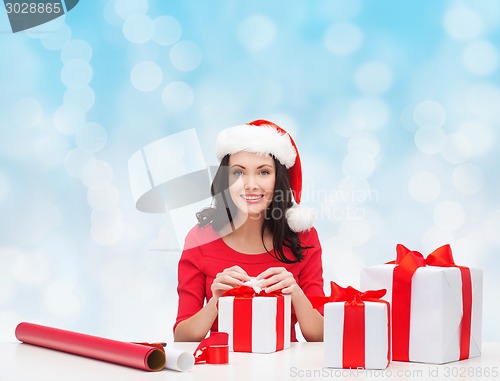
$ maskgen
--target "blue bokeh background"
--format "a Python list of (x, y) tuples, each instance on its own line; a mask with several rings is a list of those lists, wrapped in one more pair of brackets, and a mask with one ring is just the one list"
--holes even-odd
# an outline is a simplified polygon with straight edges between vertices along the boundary
[[(457, 264), (484, 268), (483, 341), (500, 341), (498, 314), (500, 226), (499, 132), (500, 122), (500, 4), (497, 0), (455, 1), (342, 0), (305, 1), (237, 1), (83, 0), (67, 15), (33, 29), (12, 34), (5, 11), (0, 12), (0, 340), (14, 340), (14, 327), (23, 320), (126, 340), (171, 340), (176, 310), (176, 268), (185, 229), (195, 223), (193, 212), (204, 203), (153, 215), (136, 210), (131, 191), (128, 163), (135, 151), (174, 133), (195, 128), (207, 166), (217, 164), (214, 154), (215, 135), (220, 129), (260, 118), (270, 119), (290, 131), (298, 145), (304, 170), (304, 204), (317, 210), (317, 227), (323, 246), (325, 279), (358, 286), (360, 267), (392, 260), (397, 242), (426, 254), (444, 243), (451, 243)], [(165, 154), (163, 161), (189, 161), (189, 150), (177, 155)]]

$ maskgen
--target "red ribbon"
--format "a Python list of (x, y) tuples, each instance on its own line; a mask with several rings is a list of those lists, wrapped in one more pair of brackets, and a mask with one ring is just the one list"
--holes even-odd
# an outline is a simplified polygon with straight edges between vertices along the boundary
[[(386, 293), (386, 289), (372, 290), (361, 292), (350, 286), (343, 288), (331, 280), (331, 292), (330, 296), (314, 296), (310, 298), (313, 308), (318, 308), (329, 302), (344, 302), (344, 316), (343, 339), (342, 364), (342, 368), (365, 368), (365, 301), (385, 303), (387, 307), (387, 315), (390, 320), (390, 310), (389, 303), (381, 299)], [(389, 345), (387, 357), (389, 360), (390, 350)]]
[(214, 332), (208, 337), (202, 340), (194, 352), (195, 360), (195, 364), (205, 363), (208, 364), (228, 364), (228, 334), (223, 332)]
[(394, 270), (393, 276), (392, 311), (393, 355), (393, 359), (399, 361), (409, 361), (411, 301), (412, 279), (413, 275), (418, 268), (428, 266), (451, 267), (455, 267), (460, 269), (462, 284), (462, 296), (463, 314), (461, 323), (460, 342), (460, 361), (469, 357), (472, 304), (472, 289), (470, 269), (466, 267), (455, 265), (450, 245), (443, 245), (424, 258), (420, 252), (410, 250), (403, 245), (399, 244), (396, 246), (397, 256), (395, 261), (387, 262), (390, 264), (397, 264)]
[(251, 287), (247, 286), (238, 286), (225, 292), (221, 297), (228, 296), (234, 296), (233, 313), (233, 350), (236, 352), (252, 352), (252, 302), (254, 297), (273, 297), (277, 298), (276, 331), (277, 335), (276, 340), (276, 351), (284, 349), (284, 298), (281, 291), (277, 291), (269, 293), (262, 291), (258, 293)]

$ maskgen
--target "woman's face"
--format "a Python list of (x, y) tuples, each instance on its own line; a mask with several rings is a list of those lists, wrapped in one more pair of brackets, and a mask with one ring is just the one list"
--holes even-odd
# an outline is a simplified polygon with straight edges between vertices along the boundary
[(275, 182), (275, 165), (272, 157), (243, 151), (230, 155), (229, 161), (229, 191), (232, 199), (239, 211), (252, 217), (263, 218), (266, 209), (272, 201), (273, 197)]

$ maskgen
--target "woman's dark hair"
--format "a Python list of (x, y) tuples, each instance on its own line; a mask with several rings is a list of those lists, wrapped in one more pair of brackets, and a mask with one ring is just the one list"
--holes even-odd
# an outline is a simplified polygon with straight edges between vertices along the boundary
[[(275, 187), (272, 201), (266, 210), (264, 222), (262, 226), (261, 234), (262, 242), (268, 253), (283, 263), (293, 263), (300, 262), (303, 258), (303, 250), (310, 248), (301, 245), (297, 233), (292, 231), (289, 227), (286, 218), (286, 211), (293, 205), (292, 200), (292, 194), (286, 167), (273, 157), (275, 165)], [(211, 193), (213, 197), (213, 207), (205, 208), (196, 214), (199, 226), (212, 225), (215, 231), (220, 231), (223, 227), (229, 223), (234, 231), (233, 218), (237, 212), (237, 208), (231, 198), (229, 191), (229, 155), (225, 155), (221, 161), (211, 187)], [(274, 253), (272, 253), (265, 247), (264, 240), (264, 233), (266, 228), (272, 233)], [(283, 250), (283, 246), (290, 248), (294, 258), (287, 257)]]

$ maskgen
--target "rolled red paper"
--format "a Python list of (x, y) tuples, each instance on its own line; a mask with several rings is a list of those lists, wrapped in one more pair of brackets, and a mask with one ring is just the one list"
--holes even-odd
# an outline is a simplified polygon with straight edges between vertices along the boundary
[(158, 371), (164, 368), (166, 360), (164, 351), (158, 348), (134, 343), (123, 342), (95, 336), (60, 329), (29, 323), (23, 322), (16, 327), (15, 334), (17, 339), (25, 343), (61, 351), (100, 360), (149, 371)]

